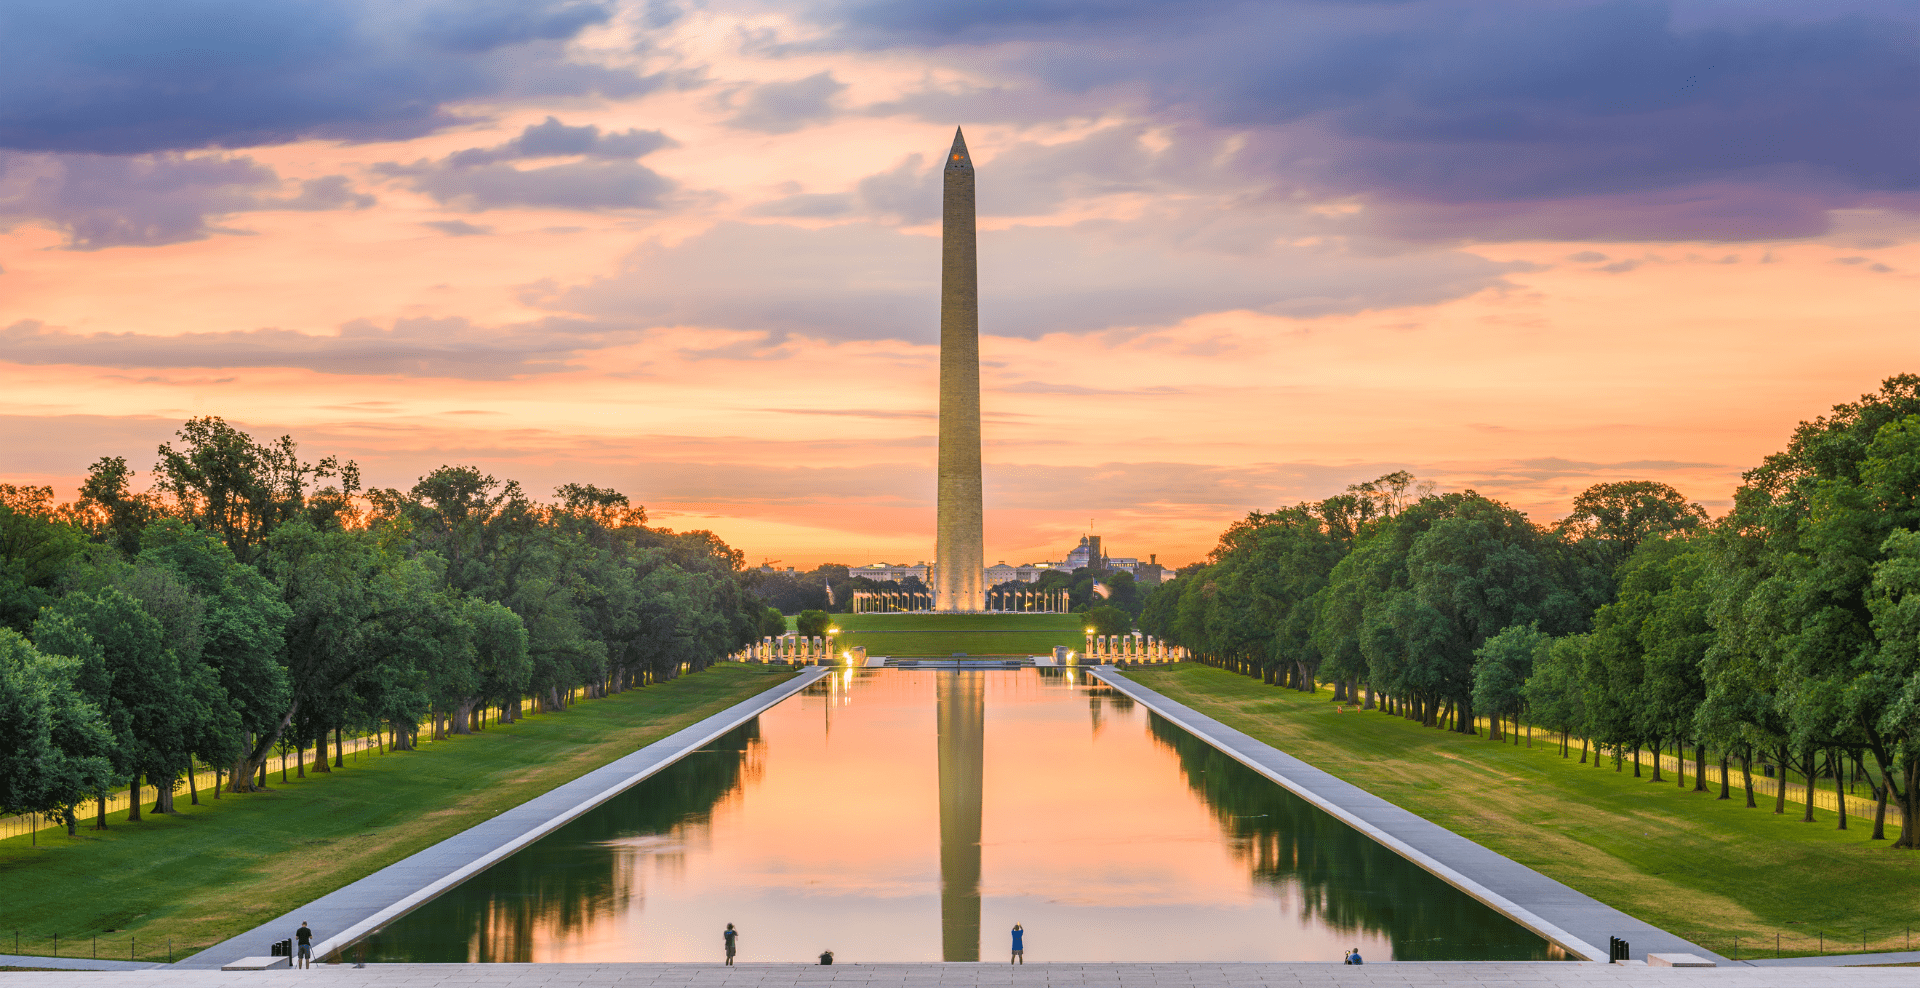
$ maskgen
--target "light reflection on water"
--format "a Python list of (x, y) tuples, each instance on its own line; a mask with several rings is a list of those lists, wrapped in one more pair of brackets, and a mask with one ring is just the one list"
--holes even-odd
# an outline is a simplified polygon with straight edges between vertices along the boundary
[(1005, 960), (1010, 926), (1024, 924), (1030, 961), (1337, 960), (1351, 946), (1373, 959), (1523, 959), (1556, 955), (1544, 941), (1116, 693), (1055, 669), (975, 672), (880, 670), (838, 673), (386, 928), (369, 943), (369, 961), (718, 961), (724, 925), (737, 924), (742, 961), (808, 961), (830, 948), (839, 962)]

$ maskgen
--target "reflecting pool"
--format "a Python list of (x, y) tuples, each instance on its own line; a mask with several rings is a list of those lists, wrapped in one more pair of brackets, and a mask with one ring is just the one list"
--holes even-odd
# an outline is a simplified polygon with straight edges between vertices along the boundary
[(1337, 960), (1354, 946), (1370, 959), (1534, 959), (1560, 956), (1548, 943), (1075, 669), (994, 671), (849, 670), (835, 673), (742, 727), (387, 927), (368, 942), (369, 961), (719, 961), (725, 924), (738, 927), (740, 961), (810, 961), (829, 948), (839, 962), (1007, 960), (1011, 926), (1023, 924), (1029, 962)]

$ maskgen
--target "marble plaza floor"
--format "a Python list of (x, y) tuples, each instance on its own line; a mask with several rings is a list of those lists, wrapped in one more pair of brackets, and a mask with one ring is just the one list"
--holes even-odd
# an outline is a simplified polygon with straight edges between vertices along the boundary
[(1713, 969), (1680, 969), (1579, 962), (1407, 962), (1347, 967), (1332, 963), (1038, 964), (1016, 967), (998, 964), (743, 964), (730, 968), (714, 964), (443, 964), (317, 965), (310, 969), (241, 973), (161, 967), (142, 971), (13, 973), (0, 975), (7, 984), (43, 988), (237, 988), (266, 985), (369, 986), (388, 988), (594, 988), (601, 986), (644, 986), (648, 988), (807, 988), (811, 986), (872, 986), (876, 988), (1303, 988), (1414, 988), (1461, 985), (1495, 988), (1610, 988), (1614, 986), (1710, 986), (1714, 988), (1908, 988), (1920, 982), (1916, 969), (1893, 967), (1724, 967)]

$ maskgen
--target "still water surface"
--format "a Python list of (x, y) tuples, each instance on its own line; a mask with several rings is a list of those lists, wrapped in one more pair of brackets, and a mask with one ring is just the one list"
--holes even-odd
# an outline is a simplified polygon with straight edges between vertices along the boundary
[(1076, 670), (841, 671), (382, 930), (369, 942), (369, 961), (718, 961), (725, 924), (738, 926), (741, 961), (808, 961), (830, 948), (839, 962), (1007, 960), (1009, 928), (1023, 923), (1031, 962), (1337, 960), (1353, 946), (1370, 959), (1530, 959), (1559, 955), (1543, 940)]

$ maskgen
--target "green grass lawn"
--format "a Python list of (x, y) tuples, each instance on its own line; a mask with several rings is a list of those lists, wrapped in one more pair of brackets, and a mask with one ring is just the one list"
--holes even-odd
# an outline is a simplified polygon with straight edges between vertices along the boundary
[(1770, 797), (1749, 810), (1738, 787), (1730, 800), (1719, 801), (1717, 783), (1701, 794), (1663, 782), (1578, 762), (1578, 747), (1564, 760), (1555, 744), (1527, 748), (1429, 728), (1375, 711), (1337, 713), (1329, 690), (1306, 695), (1202, 665), (1181, 665), (1126, 670), (1130, 678), (1615, 907), (1730, 957), (1738, 934), (1741, 957), (1772, 956), (1777, 934), (1785, 955), (1815, 953), (1823, 935), (1827, 953), (1873, 950), (1904, 949), (1908, 929), (1920, 930), (1920, 852), (1892, 850), (1891, 841), (1869, 842), (1871, 819), (1850, 818), (1848, 831), (1835, 830), (1836, 814), (1818, 809), (1815, 823), (1800, 823), (1804, 807), (1789, 800), (1787, 815), (1774, 815)]
[(57, 830), (0, 842), (0, 951), (11, 951), (17, 929), (22, 953), (48, 955), (52, 935), (59, 935), (62, 956), (87, 956), (91, 937), (99, 936), (101, 958), (128, 959), (130, 945), (141, 960), (165, 960), (170, 937), (175, 959), (256, 926), (792, 677), (786, 668), (725, 663), (669, 683), (577, 704), (564, 712), (526, 717), (520, 723), (433, 743), (415, 752), (363, 755), (342, 769), (281, 783), (277, 772), (269, 776), (272, 791), (213, 799), (203, 791), (199, 807), (178, 796), (181, 813), (128, 823), (124, 813), (110, 814), (108, 831), (89, 831), (90, 814), (74, 839)]
[(1057, 644), (1079, 651), (1084, 647), (1084, 617), (1071, 614), (943, 614), (901, 613), (897, 614), (834, 614), (835, 625), (842, 630), (837, 637), (837, 648), (865, 646), (871, 655), (943, 657), (958, 653), (973, 655), (1049, 655)]

